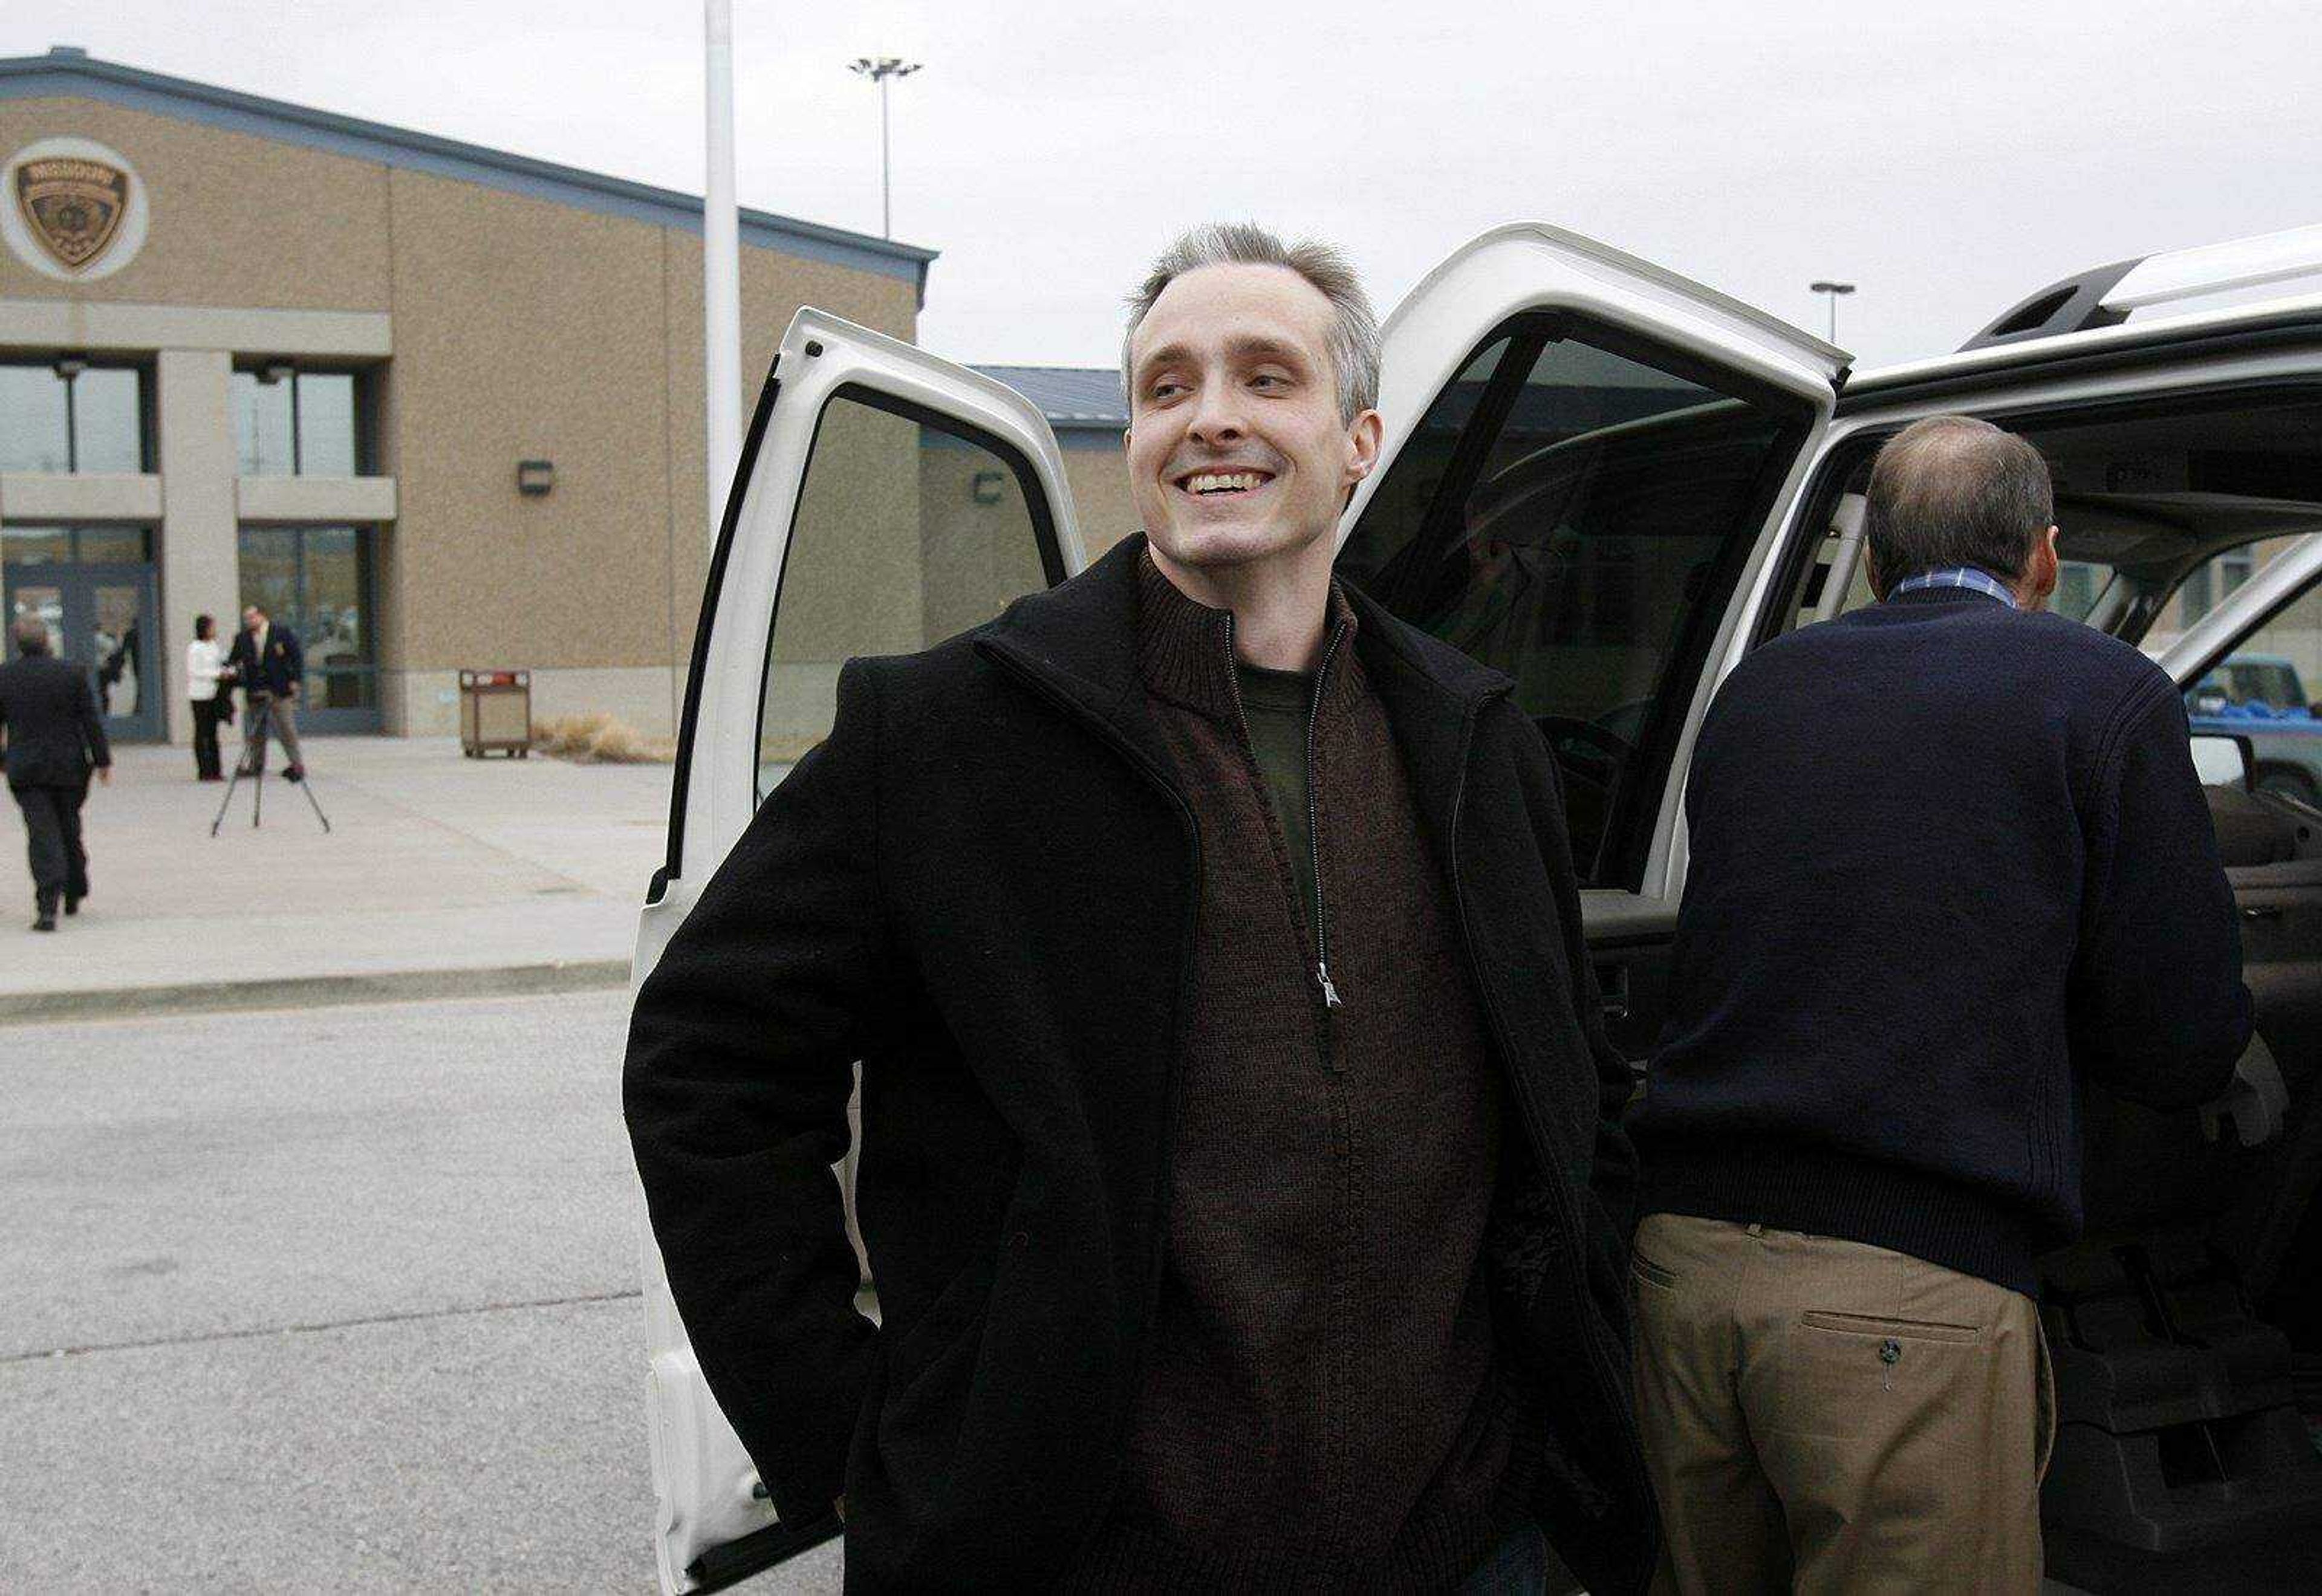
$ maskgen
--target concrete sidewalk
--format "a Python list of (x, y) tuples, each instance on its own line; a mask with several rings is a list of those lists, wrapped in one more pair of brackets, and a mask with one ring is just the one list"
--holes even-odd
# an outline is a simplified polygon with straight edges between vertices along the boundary
[(251, 828), (251, 782), (242, 783), (216, 839), (207, 834), (226, 788), (194, 782), (189, 750), (138, 746), (117, 751), (113, 784), (92, 789), (85, 813), (93, 891), (79, 913), (51, 935), (32, 934), (32, 898), (21, 825), (11, 813), (0, 834), (0, 1021), (366, 998), (552, 990), (624, 981), (640, 904), (664, 848), (672, 767), (577, 765), (546, 758), (467, 760), (452, 739), (306, 738), (313, 789), (334, 828), (326, 835), (300, 792), (270, 773), (264, 784), (263, 826)]

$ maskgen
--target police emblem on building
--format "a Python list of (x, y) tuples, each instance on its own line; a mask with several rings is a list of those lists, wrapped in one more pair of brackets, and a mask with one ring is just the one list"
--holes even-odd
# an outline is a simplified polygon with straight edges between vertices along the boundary
[(87, 139), (60, 137), (41, 140), (15, 152), (6, 163), (0, 205), (0, 230), (20, 260), (45, 275), (69, 281), (85, 281), (107, 276), (127, 264), (142, 242), (146, 223), (146, 202), (142, 184), (124, 157)]
[(77, 270), (101, 255), (114, 237), (128, 204), (128, 173), (106, 162), (62, 157), (23, 161), (15, 168), (15, 199), (36, 240), (61, 265)]

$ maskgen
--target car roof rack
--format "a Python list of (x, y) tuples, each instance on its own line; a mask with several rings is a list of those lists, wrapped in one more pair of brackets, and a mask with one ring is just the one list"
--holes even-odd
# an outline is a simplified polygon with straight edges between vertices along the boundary
[(1961, 352), (2116, 324), (2135, 310), (2184, 299), (2322, 272), (2322, 225), (2310, 225), (2273, 233), (2152, 255), (2095, 268), (2053, 284), (2023, 300), (1964, 343)]

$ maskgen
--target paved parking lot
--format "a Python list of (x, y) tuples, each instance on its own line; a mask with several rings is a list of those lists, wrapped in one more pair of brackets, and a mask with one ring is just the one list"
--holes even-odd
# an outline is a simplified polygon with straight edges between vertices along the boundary
[[(9, 1060), (0, 1162), (0, 1590), (15, 1591), (649, 1591), (654, 1587), (632, 1172), (617, 1115), (617, 1063), (626, 999), (615, 990), (528, 999), (347, 1007), (0, 1029)], [(835, 1591), (835, 1558), (827, 1552), (754, 1582), (763, 1590)]]
[(647, 881), (664, 853), (672, 766), (578, 766), (548, 758), (465, 760), (451, 739), (314, 738), (308, 745), (313, 789), (334, 825), (326, 834), (297, 789), (270, 776), (264, 786), (262, 827), (251, 826), (251, 789), (244, 784), (216, 838), (207, 834), (225, 789), (194, 783), (186, 749), (128, 745), (117, 751), (115, 780), (91, 791), (85, 810), (94, 892), (80, 915), (52, 937), (29, 935), (32, 898), (21, 826), (9, 807), (0, 834), (0, 1017), (38, 1003), (123, 989), (371, 977), (549, 963), (626, 962)]

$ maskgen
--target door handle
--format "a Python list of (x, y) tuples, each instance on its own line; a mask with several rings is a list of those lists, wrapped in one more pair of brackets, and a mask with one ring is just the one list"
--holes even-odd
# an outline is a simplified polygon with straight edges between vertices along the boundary
[(2282, 906), (2267, 904), (2244, 906), (2241, 909), (2241, 917), (2246, 921), (2259, 921), (2278, 920), (2283, 917), (2285, 911)]

